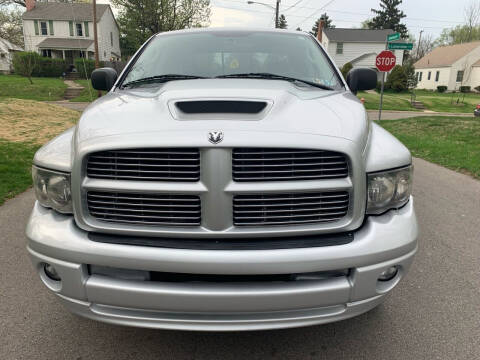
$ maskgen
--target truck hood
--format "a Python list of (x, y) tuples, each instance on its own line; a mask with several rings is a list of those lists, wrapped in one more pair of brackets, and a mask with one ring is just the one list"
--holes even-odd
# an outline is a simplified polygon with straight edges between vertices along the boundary
[[(115, 90), (90, 105), (83, 114), (77, 127), (76, 140), (78, 144), (87, 141), (91, 143), (102, 137), (102, 142), (108, 141), (108, 137), (129, 136), (136, 133), (161, 134), (172, 132), (182, 134), (220, 130), (226, 134), (237, 132), (274, 134), (276, 132), (288, 133), (294, 136), (301, 134), (318, 135), (341, 138), (355, 142), (357, 146), (363, 147), (367, 140), (369, 125), (364, 107), (358, 99), (348, 91), (329, 91), (277, 80), (243, 79), (200, 79), (196, 80), (172, 81), (164, 84), (125, 90)], [(267, 104), (266, 109), (257, 115), (233, 114), (189, 114), (183, 117), (174, 109), (179, 101), (199, 101), (207, 100), (261, 101)]]

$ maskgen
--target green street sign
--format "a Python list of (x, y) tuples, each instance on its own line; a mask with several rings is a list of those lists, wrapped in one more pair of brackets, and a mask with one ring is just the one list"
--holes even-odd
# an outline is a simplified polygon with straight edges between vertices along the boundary
[(399, 33), (394, 33), (387, 36), (387, 42), (389, 42), (393, 41), (398, 40), (400, 39), (400, 35), (402, 34)]
[(388, 43), (388, 49), (391, 50), (396, 50), (394, 49), (403, 50), (412, 50), (413, 48), (413, 43)]

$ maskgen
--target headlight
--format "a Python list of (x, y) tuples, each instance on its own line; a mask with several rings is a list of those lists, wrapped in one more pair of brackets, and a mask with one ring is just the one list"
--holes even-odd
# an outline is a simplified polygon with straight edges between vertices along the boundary
[(37, 199), (42, 206), (52, 208), (61, 213), (72, 213), (71, 187), (70, 186), (70, 174), (63, 173), (51, 170), (44, 169), (33, 166), (32, 168), (33, 184), (36, 196)]
[(367, 214), (379, 214), (393, 208), (398, 208), (407, 203), (411, 194), (412, 184), (413, 166), (409, 166), (404, 168), (382, 172), (368, 174), (368, 191)]

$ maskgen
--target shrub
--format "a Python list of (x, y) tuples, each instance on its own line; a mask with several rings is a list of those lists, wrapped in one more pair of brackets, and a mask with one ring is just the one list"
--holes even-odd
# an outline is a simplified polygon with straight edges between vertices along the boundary
[(396, 65), (391, 72), (388, 77), (386, 83), (386, 88), (390, 89), (396, 92), (400, 92), (404, 91), (408, 89), (408, 79), (407, 74), (404, 67), (399, 65)]
[[(81, 78), (86, 79), (90, 79), (91, 75), (91, 74), (95, 68), (95, 61), (93, 60), (82, 58), (76, 58), (74, 61), (75, 68), (76, 68)], [(100, 61), (100, 67), (104, 67), (104, 62)]]
[(340, 69), (342, 74), (345, 79), (348, 73), (353, 67), (353, 66), (350, 62), (346, 62), (348, 63), (345, 63), (343, 67)]
[(480, 86), (478, 86), (474, 88), (477, 92), (480, 92)]
[(14, 52), (13, 62), (14, 72), (19, 75), (25, 76), (31, 78), (32, 76), (39, 77), (60, 77), (66, 71), (68, 67), (66, 63), (63, 59), (50, 58), (41, 56), (35, 52)]
[(33, 75), (39, 77), (59, 77), (67, 71), (68, 66), (65, 60), (57, 58), (39, 57), (39, 61), (37, 62), (37, 66), (34, 71)]
[(467, 93), (471, 91), (471, 87), (469, 86), (460, 86), (460, 88), (459, 89), (461, 93)]
[(39, 61), (40, 55), (35, 52), (15, 52), (13, 56), (13, 60), (12, 61), (14, 69), (14, 73), (28, 78), (31, 84), (34, 84), (31, 78), (36, 68)]
[(443, 93), (447, 90), (447, 86), (437, 86), (437, 90), (439, 93)]

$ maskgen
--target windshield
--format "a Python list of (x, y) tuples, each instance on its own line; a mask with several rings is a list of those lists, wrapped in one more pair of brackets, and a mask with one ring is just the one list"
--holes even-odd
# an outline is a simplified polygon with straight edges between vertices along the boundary
[(337, 89), (342, 87), (340, 80), (323, 51), (311, 37), (302, 34), (238, 31), (214, 31), (208, 32), (167, 34), (158, 36), (149, 43), (130, 69), (122, 84), (164, 75), (184, 75), (209, 78), (240, 74), (271, 74), (293, 78)]

